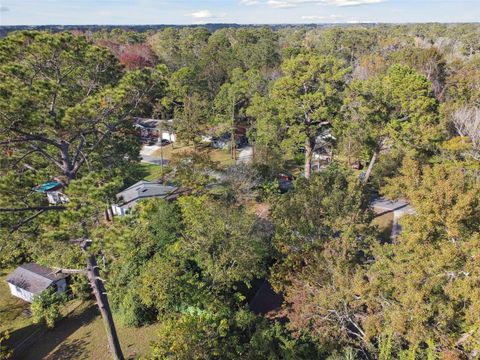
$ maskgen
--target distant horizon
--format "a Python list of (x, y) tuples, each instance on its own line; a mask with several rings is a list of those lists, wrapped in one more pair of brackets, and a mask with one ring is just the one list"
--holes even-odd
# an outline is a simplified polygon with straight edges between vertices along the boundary
[(129, 26), (163, 25), (184, 26), (211, 24), (264, 25), (340, 24), (361, 23), (409, 24), (416, 23), (476, 23), (480, 21), (480, 9), (478, 0), (2, 0), (0, 7), (0, 26), (86, 26), (90, 25)]
[(319, 23), (312, 22), (314, 23), (237, 23), (215, 22), (198, 24), (192, 23), (179, 24), (177, 23), (147, 23), (143, 24), (139, 23), (118, 24), (100, 23), (70, 24), (22, 24), (0, 25), (0, 28), (13, 27), (43, 27), (48, 26), (67, 27), (105, 26), (112, 27), (117, 26), (121, 27), (150, 26), (164, 26), (187, 27), (197, 27), (218, 25), (259, 26), (300, 26), (323, 25), (333, 26), (346, 25), (350, 26), (361, 25), (398, 25), (421, 24), (449, 24), (453, 25), (470, 24), (478, 24), (480, 21), (461, 22), (436, 21), (426, 21), (424, 22), (355, 22)]

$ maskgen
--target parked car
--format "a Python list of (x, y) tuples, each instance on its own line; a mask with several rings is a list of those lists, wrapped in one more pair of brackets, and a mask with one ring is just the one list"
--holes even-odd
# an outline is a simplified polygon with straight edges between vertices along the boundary
[(166, 139), (161, 139), (160, 141), (160, 145), (162, 146), (166, 146), (172, 143), (168, 140)]

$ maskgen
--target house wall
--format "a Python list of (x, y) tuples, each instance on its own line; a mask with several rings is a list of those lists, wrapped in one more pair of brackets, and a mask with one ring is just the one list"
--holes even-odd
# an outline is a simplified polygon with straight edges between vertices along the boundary
[(125, 216), (127, 211), (123, 207), (116, 205), (112, 205), (112, 211), (114, 215), (119, 216)]
[[(22, 300), (32, 303), (35, 295), (35, 294), (32, 293), (26, 290), (14, 285), (10, 283), (8, 283), (10, 290), (11, 294), (16, 297), (21, 298)], [(57, 290), (57, 292), (62, 293), (60, 292), (65, 292), (67, 288), (67, 284), (66, 279), (61, 279), (56, 282), (55, 283)]]
[(176, 134), (167, 131), (163, 131), (161, 135), (161, 139), (165, 139), (170, 141), (172, 142), (176, 142)]
[(10, 283), (8, 283), (10, 290), (11, 294), (26, 301), (31, 303), (33, 300), (34, 294), (24, 289), (22, 289)]

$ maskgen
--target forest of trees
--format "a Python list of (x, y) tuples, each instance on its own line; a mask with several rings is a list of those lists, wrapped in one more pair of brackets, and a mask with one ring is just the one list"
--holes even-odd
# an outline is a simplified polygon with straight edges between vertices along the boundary
[[(285, 27), (223, 28), (215, 31), (200, 27), (176, 27), (140, 32), (118, 29), (89, 32), (16, 31), (0, 39), (0, 267), (9, 269), (26, 261), (61, 269), (82, 269), (98, 259), (101, 279), (116, 319), (126, 326), (141, 327), (155, 322), (161, 326), (148, 359), (480, 359), (480, 24), (417, 24), (317, 28)], [(143, 178), (139, 166), (140, 139), (133, 126), (134, 117), (173, 119), (177, 139), (194, 147), (166, 167), (163, 180), (188, 188), (188, 194), (172, 202), (157, 199), (143, 201), (128, 216), (111, 219), (106, 209), (115, 201), (115, 194)], [(250, 163), (221, 167), (200, 144), (204, 134), (234, 133), (237, 126), (245, 127), (254, 158)], [(392, 240), (383, 238), (371, 206), (371, 198), (407, 199), (416, 213), (401, 218), (402, 232)], [(281, 307), (265, 315), (254, 312), (248, 305), (265, 281), (284, 299)], [(52, 206), (33, 187), (55, 179), (64, 185), (68, 203)], [(86, 276), (73, 274), (71, 289), (76, 298), (88, 300), (92, 293)], [(314, 166), (319, 138), (331, 156), (327, 166)], [(292, 190), (281, 191), (277, 180), (280, 173), (294, 177)], [(89, 239), (89, 246), (78, 246), (78, 239)], [(222, 173), (220, 184), (214, 173)]]

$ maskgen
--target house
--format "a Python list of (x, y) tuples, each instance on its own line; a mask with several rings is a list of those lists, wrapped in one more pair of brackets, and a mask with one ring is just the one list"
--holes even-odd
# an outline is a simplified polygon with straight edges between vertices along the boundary
[(12, 273), (7, 276), (6, 281), (8, 284), (12, 295), (29, 302), (33, 302), (34, 296), (39, 295), (49, 288), (53, 287), (58, 292), (65, 292), (67, 287), (67, 274), (60, 273), (52, 269), (33, 263), (25, 263), (15, 269)]
[(160, 198), (168, 200), (174, 200), (182, 193), (178, 187), (158, 182), (151, 182), (142, 180), (119, 193), (116, 196), (119, 202), (116, 204), (112, 205), (113, 214), (119, 216), (124, 216), (135, 206), (138, 201), (150, 198)]
[(39, 185), (33, 189), (34, 191), (46, 194), (48, 202), (53, 205), (64, 204), (68, 202), (69, 200), (67, 196), (63, 194), (60, 190), (64, 188), (63, 184), (57, 181), (52, 181)]
[(148, 139), (156, 138), (158, 140), (167, 140), (170, 142), (176, 142), (176, 135), (173, 129), (174, 127), (173, 123), (174, 121), (173, 119), (165, 120), (154, 119), (134, 118), (134, 127), (140, 131), (141, 137), (146, 143)]

